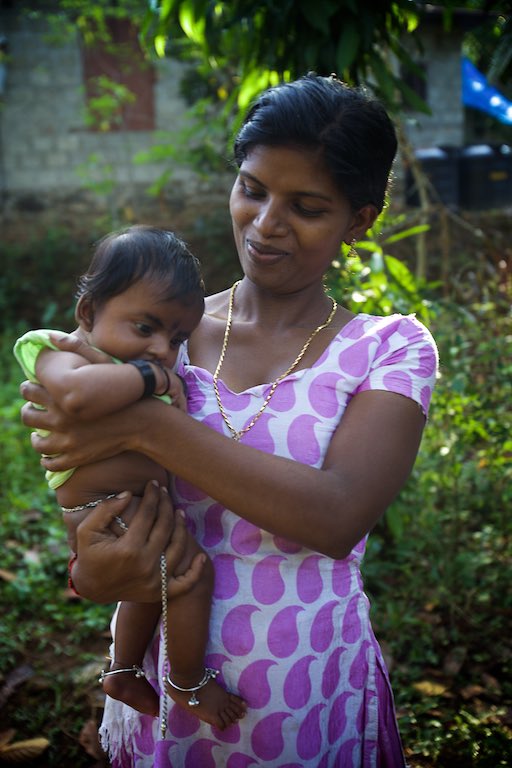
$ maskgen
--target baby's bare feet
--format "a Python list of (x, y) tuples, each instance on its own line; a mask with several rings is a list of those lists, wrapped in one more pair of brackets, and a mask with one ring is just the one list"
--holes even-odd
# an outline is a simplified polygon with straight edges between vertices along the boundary
[[(194, 694), (178, 690), (168, 683), (166, 687), (169, 695), (174, 701), (178, 705), (201, 720), (219, 729), (223, 730), (243, 718), (246, 712), (246, 704), (239, 696), (230, 693), (223, 688), (211, 677), (209, 681)], [(186, 688), (192, 687), (193, 683), (183, 678), (179, 678), (172, 675), (173, 682), (181, 687)], [(189, 700), (197, 700), (197, 705), (193, 706), (189, 704)]]
[(117, 662), (112, 662), (109, 672), (103, 673), (100, 678), (105, 693), (112, 698), (119, 700), (140, 712), (157, 717), (159, 713), (159, 697), (145, 676), (143, 671), (138, 666), (126, 667)]

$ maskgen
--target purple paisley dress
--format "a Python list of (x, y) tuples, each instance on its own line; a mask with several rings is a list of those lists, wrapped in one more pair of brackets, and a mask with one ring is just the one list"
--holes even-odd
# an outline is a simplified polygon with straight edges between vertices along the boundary
[[(369, 603), (363, 589), (360, 567), (367, 539), (361, 540), (345, 560), (336, 561), (261, 530), (178, 478), (175, 484), (175, 499), (186, 512), (192, 532), (213, 561), (216, 575), (207, 664), (222, 671), (218, 679), (248, 702), (247, 717), (223, 732), (202, 723), (169, 700), (168, 730), (161, 739), (157, 721), (108, 698), (101, 733), (114, 767), (197, 768), (403, 768), (404, 762), (387, 671), (369, 621)], [(431, 334), (412, 316), (396, 315), (382, 318), (363, 314), (351, 319), (311, 368), (294, 372), (280, 383), (269, 405), (242, 441), (264, 451), (320, 468), (330, 440), (353, 394), (369, 389), (386, 390), (414, 399), (426, 415), (437, 370), (437, 353)], [(214, 395), (211, 373), (188, 363), (185, 349), (181, 364), (189, 389), (189, 413), (212, 428), (227, 435)], [(259, 409), (270, 385), (262, 385), (234, 394), (219, 381), (220, 396), (235, 428), (242, 429)], [(161, 678), (160, 638), (156, 636), (145, 661), (146, 671), (157, 689)]]

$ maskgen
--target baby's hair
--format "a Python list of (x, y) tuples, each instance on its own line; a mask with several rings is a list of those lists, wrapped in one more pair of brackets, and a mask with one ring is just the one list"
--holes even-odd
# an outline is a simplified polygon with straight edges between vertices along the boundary
[(161, 287), (163, 300), (176, 300), (194, 292), (204, 298), (205, 289), (198, 260), (188, 249), (185, 243), (173, 232), (146, 225), (137, 225), (107, 235), (97, 242), (92, 260), (86, 273), (79, 278), (76, 298), (86, 295), (99, 305), (128, 289), (133, 284), (143, 278), (147, 278), (158, 281)]

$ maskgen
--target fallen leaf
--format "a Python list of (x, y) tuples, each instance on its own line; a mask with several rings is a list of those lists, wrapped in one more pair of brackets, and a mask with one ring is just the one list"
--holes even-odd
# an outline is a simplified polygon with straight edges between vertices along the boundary
[(3, 579), (4, 581), (11, 582), (15, 580), (17, 578), (15, 573), (0, 568), (0, 579)]
[(412, 687), (423, 695), (428, 696), (439, 696), (447, 691), (447, 686), (443, 684), (433, 681), (427, 680), (414, 683)]
[(460, 690), (460, 694), (463, 699), (467, 700), (475, 698), (485, 692), (485, 689), (481, 686), (476, 684), (472, 684), (464, 687)]
[(13, 737), (14, 738), (16, 731), (12, 728), (0, 733), (0, 748), (12, 741)]
[(49, 746), (49, 741), (41, 736), (36, 738), (30, 739), (12, 743), (0, 748), (0, 759), (7, 762), (20, 763), (40, 756)]
[(98, 727), (96, 721), (90, 718), (84, 725), (80, 733), (79, 740), (82, 747), (88, 755), (99, 760), (105, 761), (106, 756), (100, 745), (98, 734)]

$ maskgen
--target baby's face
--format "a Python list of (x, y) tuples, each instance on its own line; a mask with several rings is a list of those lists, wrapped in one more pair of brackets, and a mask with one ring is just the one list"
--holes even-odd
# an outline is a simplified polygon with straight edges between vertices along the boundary
[(92, 327), (88, 334), (88, 342), (114, 357), (126, 362), (132, 359), (154, 360), (168, 367), (172, 367), (176, 361), (180, 344), (189, 337), (200, 321), (203, 311), (203, 300), (195, 294), (172, 300), (162, 299), (162, 287), (155, 279), (141, 279), (122, 293), (110, 299), (95, 310)]

